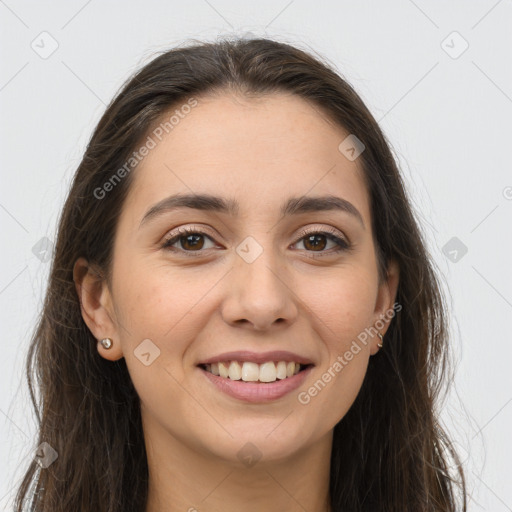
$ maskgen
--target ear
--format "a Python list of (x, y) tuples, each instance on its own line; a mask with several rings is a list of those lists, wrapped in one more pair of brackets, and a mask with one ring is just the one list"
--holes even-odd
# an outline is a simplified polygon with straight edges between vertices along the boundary
[[(399, 280), (399, 266), (395, 260), (391, 260), (388, 266), (386, 277), (379, 286), (374, 315), (374, 320), (373, 324), (378, 330), (384, 336), (394, 315), (394, 310), (393, 306), (395, 302)], [(372, 354), (378, 351), (377, 343), (380, 343), (380, 338), (375, 335), (372, 347)]]
[(84, 258), (79, 258), (75, 263), (73, 270), (73, 277), (80, 303), (82, 316), (89, 329), (98, 341), (108, 337), (113, 340), (113, 344), (110, 349), (106, 349), (98, 342), (97, 347), (99, 354), (106, 359), (114, 361), (123, 357), (119, 335), (112, 305), (111, 294), (106, 282), (99, 272), (92, 267)]

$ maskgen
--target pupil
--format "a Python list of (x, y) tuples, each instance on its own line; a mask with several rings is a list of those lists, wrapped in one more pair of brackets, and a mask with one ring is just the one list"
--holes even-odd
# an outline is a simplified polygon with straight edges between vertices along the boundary
[(313, 242), (313, 240), (317, 237), (321, 237), (325, 239), (325, 236), (323, 235), (318, 234), (314, 235), (311, 235), (306, 239), (307, 243), (312, 243), (314, 248), (317, 249), (319, 248), (322, 249), (325, 247), (325, 240), (319, 244), (318, 242)]
[[(191, 244), (191, 248), (197, 248), (197, 247), (201, 248), (202, 246), (202, 244), (198, 245), (196, 245), (198, 240), (199, 239), (203, 236), (201, 235), (187, 235), (185, 238), (185, 245), (189, 245), (190, 238), (196, 240)], [(190, 247), (185, 247), (188, 248)]]

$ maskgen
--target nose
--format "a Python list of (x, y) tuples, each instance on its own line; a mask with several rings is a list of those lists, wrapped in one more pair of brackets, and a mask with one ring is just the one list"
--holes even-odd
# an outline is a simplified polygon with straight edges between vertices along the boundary
[(228, 275), (227, 294), (220, 310), (225, 321), (231, 325), (236, 326), (241, 324), (250, 326), (253, 330), (262, 331), (270, 329), (274, 324), (290, 324), (294, 322), (298, 313), (296, 297), (291, 280), (287, 278), (288, 272), (280, 266), (272, 256), (270, 250), (265, 250), (256, 260), (250, 263), (237, 255), (235, 259), (234, 267)]

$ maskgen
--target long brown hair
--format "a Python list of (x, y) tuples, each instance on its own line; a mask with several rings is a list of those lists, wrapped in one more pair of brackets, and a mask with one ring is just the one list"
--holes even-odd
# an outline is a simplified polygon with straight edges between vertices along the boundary
[[(285, 91), (309, 101), (326, 117), (360, 139), (366, 148), (359, 158), (368, 190), (381, 279), (386, 275), (387, 263), (394, 258), (400, 267), (400, 279), (396, 300), (403, 308), (391, 321), (380, 355), (371, 357), (363, 385), (351, 409), (335, 427), (331, 461), (330, 492), (333, 511), (448, 512), (466, 510), (466, 487), (460, 461), (436, 415), (436, 407), (450, 373), (447, 318), (445, 301), (437, 272), (427, 252), (424, 237), (416, 221), (392, 152), (379, 126), (356, 92), (336, 71), (306, 51), (273, 40), (233, 38), (210, 43), (193, 41), (158, 56), (129, 79), (108, 107), (95, 130), (77, 170), (59, 221), (58, 233), (42, 315), (33, 336), (27, 358), (27, 379), (39, 426), (38, 444), (46, 441), (59, 455), (46, 469), (32, 461), (16, 494), (16, 511), (144, 512), (147, 497), (148, 471), (138, 398), (123, 358), (110, 363), (97, 353), (96, 340), (83, 321), (73, 278), (73, 265), (82, 256), (99, 269), (103, 278), (110, 280), (113, 242), (119, 215), (132, 180), (130, 172), (99, 199), (97, 191), (124, 165), (158, 119), (189, 98), (230, 89), (246, 95), (262, 95)], [(34, 376), (40, 397), (34, 397)]]

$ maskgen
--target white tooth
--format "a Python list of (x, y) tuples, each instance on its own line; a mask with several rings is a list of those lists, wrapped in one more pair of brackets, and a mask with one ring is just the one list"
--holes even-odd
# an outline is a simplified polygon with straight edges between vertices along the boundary
[(205, 370), (209, 372), (211, 371), (211, 365), (209, 364), (205, 364)]
[(227, 363), (223, 362), (219, 362), (218, 367), (219, 371), (219, 375), (224, 378), (228, 378), (229, 374), (229, 367)]
[(289, 377), (293, 376), (295, 369), (295, 363), (293, 362), (288, 362), (287, 365), (286, 369), (286, 373), (287, 377)]
[(241, 367), (239, 363), (236, 361), (231, 361), (230, 365), (229, 366), (229, 378), (232, 380), (240, 380), (242, 375), (241, 371)]
[(217, 363), (212, 363), (211, 366), (211, 370), (210, 368), (211, 373), (217, 376), (219, 376), (219, 364)]
[(300, 369), (300, 365), (299, 363), (295, 363), (295, 367), (294, 374), (297, 374), (298, 373)]
[(282, 361), (277, 362), (277, 366), (276, 371), (277, 369), (276, 375), (277, 379), (285, 379), (287, 376), (287, 366), (286, 362)]
[(241, 376), (242, 380), (249, 382), (253, 382), (258, 381), (259, 377), (259, 366), (257, 363), (249, 362), (244, 362), (242, 367), (242, 371)]
[(274, 382), (276, 379), (276, 368), (274, 362), (267, 362), (260, 365), (259, 380), (262, 382)]

